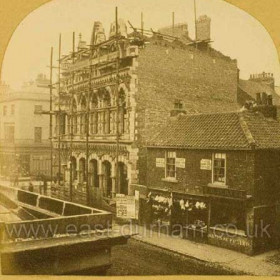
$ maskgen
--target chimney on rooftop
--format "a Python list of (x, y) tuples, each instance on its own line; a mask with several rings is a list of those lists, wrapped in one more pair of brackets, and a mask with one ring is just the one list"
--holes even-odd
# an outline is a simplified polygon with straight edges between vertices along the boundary
[(178, 99), (175, 99), (174, 103), (174, 107), (171, 111), (170, 114), (171, 117), (175, 117), (180, 114), (186, 114), (186, 110), (184, 109), (184, 105), (182, 100)]
[(254, 112), (261, 112), (265, 117), (270, 118), (277, 119), (278, 111), (277, 106), (273, 105), (273, 99), (272, 95), (267, 95), (264, 91), (261, 95), (261, 93), (257, 93), (256, 96), (256, 105), (250, 107), (249, 110), (251, 110)]
[(266, 84), (272, 88), (274, 91), (275, 87), (275, 81), (273, 73), (269, 73), (264, 72), (257, 74), (250, 74), (250, 78), (249, 80), (257, 82), (261, 82)]

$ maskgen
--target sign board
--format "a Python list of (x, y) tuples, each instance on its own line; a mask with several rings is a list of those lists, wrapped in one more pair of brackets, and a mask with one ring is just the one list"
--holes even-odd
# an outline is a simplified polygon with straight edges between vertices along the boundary
[(212, 161), (209, 159), (201, 159), (200, 164), (200, 169), (203, 170), (212, 170)]
[(231, 198), (242, 199), (246, 199), (247, 195), (247, 194), (245, 190), (241, 190), (231, 189), (223, 187), (220, 188), (216, 187), (207, 187), (206, 189), (206, 193), (213, 196), (227, 197)]
[(185, 168), (185, 158), (176, 158), (175, 160), (175, 164), (176, 168)]
[(165, 167), (165, 158), (156, 158), (156, 167)]
[(116, 197), (116, 215), (118, 218), (129, 219), (135, 219), (136, 217), (136, 208), (135, 197), (133, 196), (120, 196)]

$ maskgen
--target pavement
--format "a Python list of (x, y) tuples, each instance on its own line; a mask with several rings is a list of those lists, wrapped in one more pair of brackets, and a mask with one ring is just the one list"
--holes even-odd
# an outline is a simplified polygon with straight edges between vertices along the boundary
[(159, 232), (151, 231), (141, 226), (133, 224), (122, 224), (124, 225), (114, 224), (114, 230), (119, 231), (123, 234), (127, 233), (134, 234), (131, 238), (181, 255), (221, 267), (241, 275), (273, 276), (280, 276), (280, 266), (267, 261), (267, 260), (275, 255), (279, 254), (279, 250), (275, 250), (255, 256), (249, 256), (241, 253), (207, 244), (194, 242), (180, 237), (176, 237), (165, 234)]

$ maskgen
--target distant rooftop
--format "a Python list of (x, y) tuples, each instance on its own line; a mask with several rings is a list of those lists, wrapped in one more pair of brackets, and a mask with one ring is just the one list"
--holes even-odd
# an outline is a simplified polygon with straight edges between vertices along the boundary
[(271, 118), (266, 118), (263, 114), (259, 112), (244, 111), (242, 112), (218, 113), (208, 114), (179, 115), (176, 119), (171, 119), (166, 126), (158, 131), (148, 145), (156, 147), (179, 147), (193, 149), (227, 149), (231, 150), (246, 149), (280, 149), (280, 122)]

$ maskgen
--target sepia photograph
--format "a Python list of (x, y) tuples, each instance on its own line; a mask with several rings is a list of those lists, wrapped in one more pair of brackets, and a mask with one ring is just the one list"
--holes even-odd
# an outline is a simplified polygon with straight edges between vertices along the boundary
[[(250, 13), (224, 0), (12, 0), (0, 0), (0, 25), (1, 74), (0, 79), (0, 275), (156, 276), (167, 275), (225, 275), (280, 276), (280, 71), (277, 47), (267, 27)], [(272, 0), (256, 0), (251, 7), (268, 16), (280, 8), (280, 2)], [(274, 25), (275, 34), (279, 34), (280, 26)], [(5, 32), (10, 23), (13, 27), (10, 31)], [(13, 10), (17, 23), (10, 16)]]

